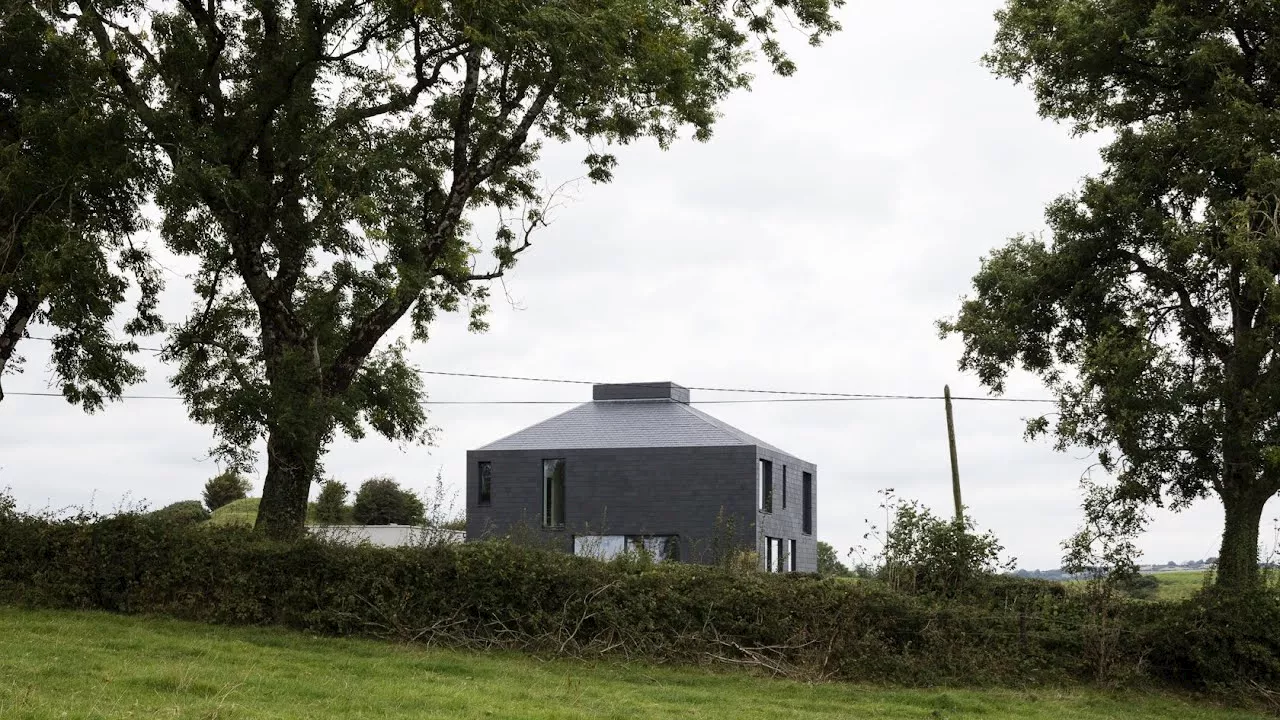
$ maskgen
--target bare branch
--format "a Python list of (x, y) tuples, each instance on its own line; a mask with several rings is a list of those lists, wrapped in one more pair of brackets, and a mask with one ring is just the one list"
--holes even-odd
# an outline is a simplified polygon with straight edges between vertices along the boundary
[(1135, 264), (1139, 272), (1158, 289), (1174, 294), (1178, 299), (1184, 323), (1192, 330), (1205, 347), (1221, 361), (1226, 362), (1230, 352), (1226, 343), (1214, 333), (1207, 321), (1205, 311), (1195, 306), (1187, 288), (1175, 275), (1150, 263), (1137, 252), (1126, 250), (1119, 250), (1121, 254)]
[[(425, 55), (420, 53), (415, 60), (415, 72), (416, 82), (406, 93), (380, 104), (361, 108), (354, 108), (338, 114), (327, 129), (330, 133), (374, 117), (406, 110), (414, 106), (422, 92), (436, 84), (444, 68), (468, 52), (465, 40), (460, 40), (449, 45), (435, 49)], [(426, 74), (425, 67), (431, 58), (435, 58), (430, 75)]]

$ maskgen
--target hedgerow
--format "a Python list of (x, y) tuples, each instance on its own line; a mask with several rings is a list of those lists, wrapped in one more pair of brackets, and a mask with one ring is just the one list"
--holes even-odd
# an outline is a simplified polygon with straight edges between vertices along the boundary
[[(1057, 584), (994, 576), (963, 595), (910, 594), (877, 583), (803, 574), (771, 575), (676, 563), (607, 563), (499, 542), (395, 548), (344, 545), (311, 538), (289, 543), (268, 540), (246, 528), (176, 523), (159, 516), (123, 515), (106, 518), (39, 518), (0, 512), (0, 604), (157, 614), (214, 623), (284, 626), (323, 634), (372, 636), (459, 647), (516, 649), (557, 655), (641, 658), (651, 662), (728, 663), (806, 679), (883, 680), (915, 685), (950, 683), (1020, 685), (1096, 679), (1097, 661), (1091, 657), (1089, 606)], [(1274, 688), (1276, 663), (1257, 656), (1278, 649), (1276, 623), (1220, 623), (1222, 608), (1208, 607), (1199, 616), (1176, 604), (1134, 602), (1108, 620), (1121, 642), (1111, 644), (1107, 667), (1127, 669), (1124, 677), (1158, 678), (1193, 688), (1222, 687), (1224, 668), (1241, 675), (1233, 680)]]

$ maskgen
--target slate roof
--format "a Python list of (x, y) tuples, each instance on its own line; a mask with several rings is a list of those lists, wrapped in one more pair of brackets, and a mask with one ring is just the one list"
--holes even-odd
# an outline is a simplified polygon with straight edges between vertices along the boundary
[(534, 450), (681, 447), (757, 446), (785, 455), (789, 454), (683, 402), (667, 399), (647, 399), (643, 400), (609, 400), (589, 402), (489, 444), (478, 450)]

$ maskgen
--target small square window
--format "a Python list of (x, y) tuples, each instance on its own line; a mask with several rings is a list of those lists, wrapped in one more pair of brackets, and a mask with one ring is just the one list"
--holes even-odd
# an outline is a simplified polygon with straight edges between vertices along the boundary
[(492, 474), (490, 461), (478, 462), (478, 486), (477, 505), (489, 505), (491, 502), (491, 488)]

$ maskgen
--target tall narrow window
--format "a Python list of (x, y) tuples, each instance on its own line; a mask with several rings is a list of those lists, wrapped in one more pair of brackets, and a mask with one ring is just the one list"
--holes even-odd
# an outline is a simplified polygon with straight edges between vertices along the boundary
[(787, 570), (790, 572), (796, 572), (796, 565), (797, 542), (794, 538), (789, 541), (789, 548), (787, 556)]
[(781, 500), (783, 509), (787, 508), (787, 491), (788, 479), (787, 466), (783, 465), (781, 469)]
[(489, 505), (491, 502), (491, 483), (492, 475), (490, 462), (484, 461), (478, 463), (478, 486), (477, 505)]
[(784, 546), (782, 538), (766, 537), (766, 571), (774, 573), (783, 571), (784, 565)]
[(551, 528), (563, 528), (565, 524), (565, 459), (544, 459), (543, 464), (543, 495), (544, 503), (543, 526)]
[(813, 534), (813, 478), (811, 473), (805, 472), (802, 475), (802, 531), (806, 534)]
[(772, 461), (761, 459), (759, 460), (758, 479), (758, 490), (759, 506), (760, 510), (771, 513), (773, 509), (773, 472)]

